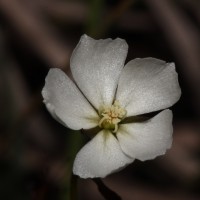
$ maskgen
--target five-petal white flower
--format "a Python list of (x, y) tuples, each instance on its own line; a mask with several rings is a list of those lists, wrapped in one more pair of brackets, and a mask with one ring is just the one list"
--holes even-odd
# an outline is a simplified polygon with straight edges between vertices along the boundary
[[(53, 117), (68, 127), (75, 130), (93, 128), (98, 126), (102, 129), (80, 150), (75, 159), (73, 169), (73, 173), (83, 178), (104, 177), (124, 167), (135, 159), (145, 160), (154, 158), (165, 153), (167, 149), (171, 147), (173, 130), (172, 125), (172, 112), (166, 108), (170, 107), (180, 98), (181, 92), (179, 85), (174, 63), (169, 63), (153, 58), (134, 59), (124, 66), (128, 48), (126, 41), (118, 38), (114, 40), (109, 39), (101, 40), (95, 40), (85, 35), (83, 35), (72, 55), (70, 63), (73, 77), (77, 85), (61, 70), (55, 68), (50, 70), (46, 78), (46, 82), (42, 92), (43, 98), (47, 108)], [(120, 123), (124, 118), (162, 110), (159, 114), (144, 122), (126, 123), (128, 124)]]

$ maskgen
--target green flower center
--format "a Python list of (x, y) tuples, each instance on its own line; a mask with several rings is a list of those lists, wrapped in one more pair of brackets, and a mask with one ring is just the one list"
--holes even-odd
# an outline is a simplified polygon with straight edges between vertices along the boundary
[(127, 113), (125, 109), (121, 107), (118, 101), (115, 101), (114, 104), (113, 104), (110, 106), (103, 105), (99, 110), (99, 114), (101, 119), (100, 119), (99, 123), (99, 127), (104, 128), (102, 129), (107, 129), (112, 130), (113, 133), (116, 133), (118, 129), (118, 124), (125, 118), (126, 114)]

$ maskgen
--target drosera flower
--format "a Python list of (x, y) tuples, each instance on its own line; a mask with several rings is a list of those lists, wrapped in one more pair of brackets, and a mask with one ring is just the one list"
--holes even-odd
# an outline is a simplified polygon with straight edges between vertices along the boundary
[[(75, 130), (88, 129), (99, 127), (100, 131), (80, 150), (75, 159), (73, 167), (73, 173), (83, 178), (87, 178), (104, 177), (123, 168), (134, 161), (134, 159), (145, 160), (152, 159), (157, 156), (162, 155), (171, 147), (172, 141), (172, 112), (168, 108), (179, 100), (181, 92), (174, 63), (167, 63), (161, 60), (153, 58), (138, 58), (130, 61), (124, 66), (125, 61), (127, 54), (128, 46), (125, 40), (119, 38), (115, 39), (95, 40), (86, 35), (83, 35), (73, 53), (70, 62), (71, 70), (75, 83), (61, 70), (56, 68), (50, 69), (42, 93), (46, 106), (53, 117), (68, 127)], [(125, 123), (127, 118), (153, 112), (161, 111), (152, 118), (142, 122), (137, 122)]]

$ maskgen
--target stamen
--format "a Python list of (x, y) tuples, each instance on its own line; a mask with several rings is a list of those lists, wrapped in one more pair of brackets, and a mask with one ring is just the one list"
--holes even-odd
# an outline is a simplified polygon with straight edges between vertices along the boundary
[(98, 124), (100, 125), (98, 126), (105, 129), (109, 129), (112, 130), (113, 133), (116, 133), (118, 129), (118, 123), (124, 118), (126, 114), (126, 110), (120, 106), (119, 102), (117, 101), (115, 101), (113, 105), (109, 106), (105, 106), (107, 105), (102, 106), (100, 110), (99, 111), (101, 119), (100, 120)]
[(102, 117), (98, 124), (100, 128), (101, 127), (102, 129), (102, 126), (101, 126), (104, 120), (106, 120), (106, 117), (104, 115), (103, 119)]
[(115, 124), (115, 128), (113, 132), (114, 133), (116, 133), (118, 129), (118, 124)]

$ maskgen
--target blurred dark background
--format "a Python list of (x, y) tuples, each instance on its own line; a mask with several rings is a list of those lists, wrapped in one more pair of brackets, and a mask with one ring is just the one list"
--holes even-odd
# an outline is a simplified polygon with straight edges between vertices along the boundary
[[(114, 38), (119, 37), (125, 39), (129, 46), (128, 61), (136, 57), (154, 57), (162, 59), (168, 62), (175, 62), (179, 76), (179, 82), (182, 89), (182, 95), (180, 101), (172, 107), (174, 115), (174, 139), (172, 148), (166, 154), (153, 160), (144, 162), (136, 161), (122, 171), (109, 176), (103, 180), (105, 184), (120, 195), (123, 199), (132, 200), (195, 200), (200, 199), (200, 0), (73, 0), (0, 0), (0, 200), (64, 200), (68, 199), (70, 177), (73, 158), (76, 152), (80, 147), (84, 136), (76, 132), (67, 129), (54, 120), (46, 110), (42, 101), (41, 92), (48, 70), (52, 67), (60, 67), (70, 76), (69, 63), (70, 55), (78, 42), (81, 35), (85, 33), (95, 38)], [(78, 179), (78, 198), (88, 200), (103, 199), (92, 179)], [(77, 142), (72, 144), (72, 140)]]

